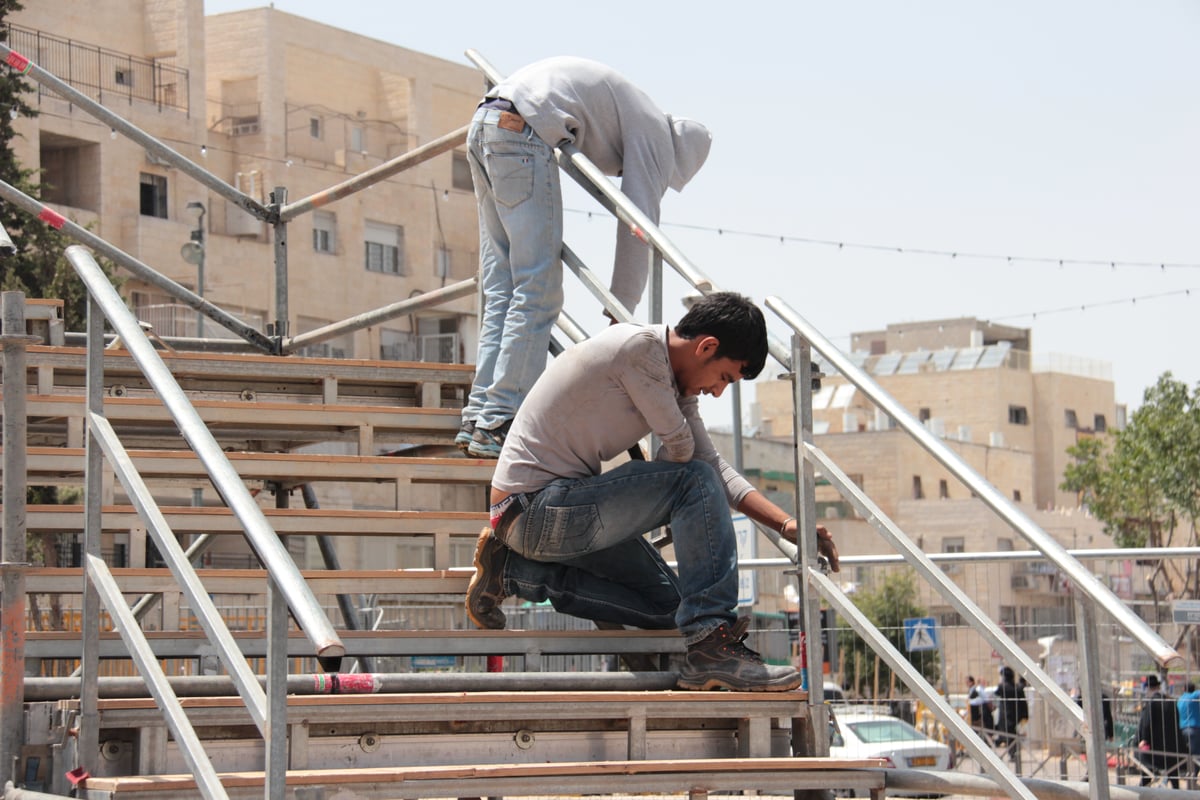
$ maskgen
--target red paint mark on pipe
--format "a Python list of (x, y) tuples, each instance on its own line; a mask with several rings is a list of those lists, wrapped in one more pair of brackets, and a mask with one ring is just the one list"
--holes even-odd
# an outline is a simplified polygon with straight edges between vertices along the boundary
[(29, 72), (32, 68), (32, 64), (27, 58), (16, 52), (10, 50), (6, 58), (6, 63), (12, 68), (24, 74)]
[(66, 221), (62, 215), (47, 207), (43, 207), (38, 216), (39, 219), (56, 229), (61, 229), (64, 225)]

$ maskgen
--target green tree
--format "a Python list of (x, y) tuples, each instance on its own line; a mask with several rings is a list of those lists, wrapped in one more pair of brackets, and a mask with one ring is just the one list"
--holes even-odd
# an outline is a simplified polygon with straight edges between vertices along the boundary
[[(1126, 427), (1105, 439), (1085, 439), (1067, 450), (1073, 461), (1065, 470), (1062, 489), (1079, 493), (1080, 499), (1103, 524), (1118, 546), (1156, 548), (1197, 545), (1197, 520), (1200, 516), (1200, 385), (1191, 390), (1167, 371), (1144, 393), (1142, 405), (1132, 414)], [(1165, 559), (1155, 561), (1149, 582), (1157, 620), (1166, 621), (1168, 600), (1196, 597), (1200, 587), (1194, 559)]]
[[(86, 317), (86, 294), (84, 286), (62, 253), (71, 242), (64, 234), (9, 203), (0, 202), (0, 221), (16, 246), (16, 254), (3, 257), (0, 273), (0, 290), (24, 292), (29, 298), (55, 298), (64, 300), (64, 323), (67, 330), (83, 330)], [(0, 66), (0, 179), (34, 199), (40, 199), (41, 193), (37, 171), (21, 166), (11, 144), (18, 135), (14, 127), (15, 119), (36, 117), (37, 111), (27, 101), (31, 87), (24, 76), (6, 66)], [(0, 39), (7, 40), (7, 18), (24, 7), (18, 0), (0, 0)], [(113, 272), (110, 264), (101, 261), (101, 267), (111, 279)]]
[[(909, 660), (931, 684), (940, 678), (939, 660), (928, 652), (907, 653), (903, 623), (906, 618), (926, 616), (926, 610), (917, 604), (917, 584), (912, 570), (905, 569), (888, 573), (875, 591), (861, 591), (854, 596), (856, 606), (885, 637), (902, 653), (906, 653)], [(845, 680), (860, 695), (887, 696), (895, 680), (890, 667), (872, 651), (853, 629), (843, 625), (839, 630), (840, 659)]]

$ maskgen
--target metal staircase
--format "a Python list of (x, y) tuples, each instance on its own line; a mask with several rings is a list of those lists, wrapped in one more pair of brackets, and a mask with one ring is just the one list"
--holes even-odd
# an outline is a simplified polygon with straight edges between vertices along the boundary
[[(243, 338), (240, 353), (157, 351), (84, 248), (72, 246), (67, 255), (88, 288), (91, 307), (85, 348), (30, 345), (20, 296), (4, 297), (4, 584), (0, 762), (13, 786), (83, 797), (408, 797), (521, 794), (754, 790), (817, 793), (834, 787), (881, 794), (889, 778), (880, 761), (828, 759), (827, 718), (819, 679), (805, 691), (777, 694), (674, 692), (669, 657), (682, 651), (680, 638), (654, 631), (468, 631), (455, 624), (427, 630), (366, 631), (326, 610), (338, 596), (393, 595), (460, 604), (469, 576), (469, 546), (486, 518), (482, 512), (442, 510), (483, 489), (490, 476), (488, 463), (443, 456), (472, 374), (453, 365), (308, 359), (287, 355), (344, 333), (475, 291), (471, 280), (298, 336), (287, 336), (286, 285), (280, 291), (276, 322), (264, 333), (242, 322), (2, 182), (0, 197), (30, 211)], [(1057, 711), (1088, 737), (1088, 754), (1104, 753), (1088, 720), (1101, 718), (1094, 674), (1081, 710), (812, 445), (811, 360), (815, 352), (854, 382), (1072, 578), (1080, 590), (1080, 637), (1093, 661), (1095, 608), (1105, 608), (1162, 665), (1179, 656), (1072, 559), (959, 461), (782, 301), (771, 298), (767, 306), (793, 334), (790, 344), (772, 340), (770, 353), (795, 376), (801, 547), (775, 540), (800, 569), (803, 636), (816, 634), (822, 599), (848, 619), (985, 768), (991, 790), (1027, 798), (1035, 796), (861, 615), (820, 569), (815, 552), (814, 470), (817, 466), (951, 603), (1028, 676)], [(0, 44), (0, 56), (284, 235), (288, 220), (461, 144), (465, 128), (319, 194), (288, 205), (285, 191), (261, 205)], [(433, 562), (427, 570), (299, 570), (286, 547), (286, 536), (421, 537), (432, 542)], [(580, 154), (567, 147), (559, 163), (655, 251), (653, 306), (660, 315), (663, 259), (702, 293), (717, 289)], [(522, 656), (524, 672), (420, 675), (352, 671), (351, 661), (415, 655)], [(290, 488), (324, 482), (386, 483), (394, 487), (394, 510), (287, 508)], [(78, 595), (80, 627), (64, 635), (25, 631), (25, 594), (42, 591)], [(24, 565), (25, 532), (80, 531), (84, 567), (32, 569)], [(542, 657), (560, 654), (648, 655), (659, 659), (660, 672), (539, 673)], [(101, 555), (102, 540), (112, 532), (154, 542), (167, 567), (112, 568)], [(196, 569), (209, 541), (229, 534), (246, 537), (262, 569)], [(24, 507), (27, 481), (85, 487), (82, 505)], [(233, 632), (213, 595), (255, 596), (262, 609), (261, 624)], [(618, 321), (629, 316), (566, 248), (563, 259)], [(26, 666), (61, 658), (79, 659), (82, 672), (70, 677), (22, 677)], [(222, 506), (162, 505), (199, 481), (216, 487)], [(295, 454), (296, 447), (330, 442), (355, 447), (357, 455)], [(135, 663), (138, 679), (104, 675), (110, 663)], [(1091, 796), (1109, 797), (1106, 773), (1094, 768)], [(559, 327), (570, 341), (587, 335), (564, 314)], [(379, 445), (404, 447), (403, 457), (374, 455)], [(286, 276), (286, 249), (276, 248), (276, 275)], [(102, 333), (105, 319), (116, 332), (120, 350)], [(179, 534), (194, 534), (198, 541), (184, 551)], [(221, 663), (216, 675), (186, 675)], [(471, 53), (489, 79), (498, 73)]]

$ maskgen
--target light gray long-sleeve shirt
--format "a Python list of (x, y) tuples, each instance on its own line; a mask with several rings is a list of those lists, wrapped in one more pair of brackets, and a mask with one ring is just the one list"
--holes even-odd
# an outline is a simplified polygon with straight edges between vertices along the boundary
[[(522, 67), (490, 91), (487, 96), (507, 98), (542, 140), (554, 147), (571, 142), (606, 175), (621, 177), (620, 188), (643, 213), (658, 224), (661, 200), (668, 187), (680, 191), (707, 159), (712, 136), (701, 123), (663, 113), (647, 95), (613, 69), (594, 61), (573, 57), (553, 57)], [(619, 223), (611, 292), (632, 312), (645, 289), (648, 271), (648, 247)]]
[(754, 488), (717, 453), (699, 415), (697, 396), (680, 396), (668, 356), (667, 327), (619, 324), (569, 349), (550, 365), (521, 405), (507, 436), (491, 485), (508, 493), (538, 491), (557, 478), (583, 478), (600, 474), (602, 463), (622, 453), (652, 431), (663, 441), (657, 459), (678, 462), (697, 459), (710, 463), (724, 482), (730, 506), (734, 508)]

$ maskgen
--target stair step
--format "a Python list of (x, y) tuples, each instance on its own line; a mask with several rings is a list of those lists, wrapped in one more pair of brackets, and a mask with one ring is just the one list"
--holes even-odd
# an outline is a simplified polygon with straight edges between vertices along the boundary
[[(297, 453), (225, 452), (240, 477), (245, 479), (277, 482), (286, 486), (319, 481), (355, 482), (396, 482), (487, 485), (490, 481), (495, 467), (495, 460), (454, 457), (357, 456)], [(32, 483), (52, 482), (56, 485), (75, 485), (82, 483), (86, 451), (82, 448), (52, 447), (29, 447), (27, 451), (27, 473)], [(127, 451), (139, 473), (148, 483), (170, 479), (209, 479), (204, 466), (192, 451), (136, 449)]]
[[(677, 632), (648, 631), (538, 630), (415, 630), (337, 631), (346, 648), (346, 657), (467, 656), (523, 656), (528, 669), (536, 670), (541, 657), (565, 655), (680, 654), (686, 649)], [(198, 658), (215, 654), (203, 631), (152, 631), (143, 632), (152, 651), (159, 658)], [(76, 631), (28, 631), (25, 642), (26, 658), (79, 659), (81, 652), (80, 634)], [(269, 645), (264, 630), (232, 631), (233, 639), (247, 658), (265, 657)], [(108, 659), (128, 658), (128, 650), (118, 633), (106, 630), (99, 635), (99, 657)], [(312, 645), (301, 631), (289, 631), (287, 647), (290, 658), (312, 657)]]
[[(302, 570), (301, 574), (316, 594), (362, 593), (377, 594), (464, 595), (474, 567), (445, 570), (409, 569), (381, 570)], [(196, 570), (199, 580), (211, 594), (253, 594), (266, 586), (266, 571), (259, 569), (201, 569)], [(83, 571), (81, 567), (31, 567), (24, 570), (27, 592), (34, 593), (79, 594), (82, 590)], [(146, 593), (179, 592), (180, 587), (174, 575), (167, 568), (112, 568), (111, 572), (119, 586), (127, 593)]]
[[(360, 455), (374, 455), (376, 446), (411, 444), (437, 444), (450, 445), (461, 424), (461, 412), (454, 408), (422, 408), (406, 406), (334, 404), (330, 403), (266, 402), (258, 400), (204, 400), (190, 397), (194, 409), (216, 439), (225, 446), (243, 450), (284, 450), (321, 442), (357, 442)], [(105, 397), (102, 410), (127, 448), (155, 446), (181, 450), (186, 446), (169, 411), (157, 398)], [(28, 445), (82, 447), (86, 406), (84, 396), (40, 395), (27, 396)]]
[[(408, 536), (415, 535), (476, 537), (488, 520), (487, 512), (357, 510), (337, 509), (263, 508), (262, 512), (277, 533), (284, 535)], [(177, 533), (242, 534), (244, 528), (229, 508), (219, 507), (161, 506), (160, 510), (172, 530)], [(26, 526), (29, 533), (66, 533), (83, 531), (84, 505), (31, 505), (27, 507)], [(145, 526), (133, 506), (103, 506), (101, 525), (103, 531), (120, 532)]]
[[(453, 406), (460, 406), (473, 381), (474, 365), (380, 360), (317, 358), (255, 354), (159, 352), (160, 357), (186, 392), (237, 397), (248, 393), (298, 401), (322, 397), (325, 402), (359, 402), (438, 406), (446, 399)], [(37, 387), (37, 394), (55, 394), (59, 390), (82, 392), (86, 373), (86, 348), (31, 346), (27, 349), (28, 385)], [(103, 365), (106, 391), (116, 386), (128, 393), (153, 392), (127, 350), (105, 350)]]
[[(338, 770), (291, 770), (286, 778), (289, 791), (298, 793), (312, 786), (363, 798), (403, 798), (512, 795), (553, 795), (569, 789), (570, 794), (685, 793), (698, 800), (710, 792), (755, 790), (775, 794), (789, 794), (797, 790), (817, 790), (832, 787), (851, 789), (864, 794), (884, 788), (881, 759), (790, 758), (716, 758), (712, 759), (681, 759), (404, 767), (381, 767)], [(170, 799), (197, 791), (195, 781), (185, 775), (145, 775), (133, 777), (87, 779), (82, 796), (89, 798), (115, 798), (121, 796)], [(220, 780), (232, 798), (262, 797), (264, 777), (262, 772), (221, 773)]]

